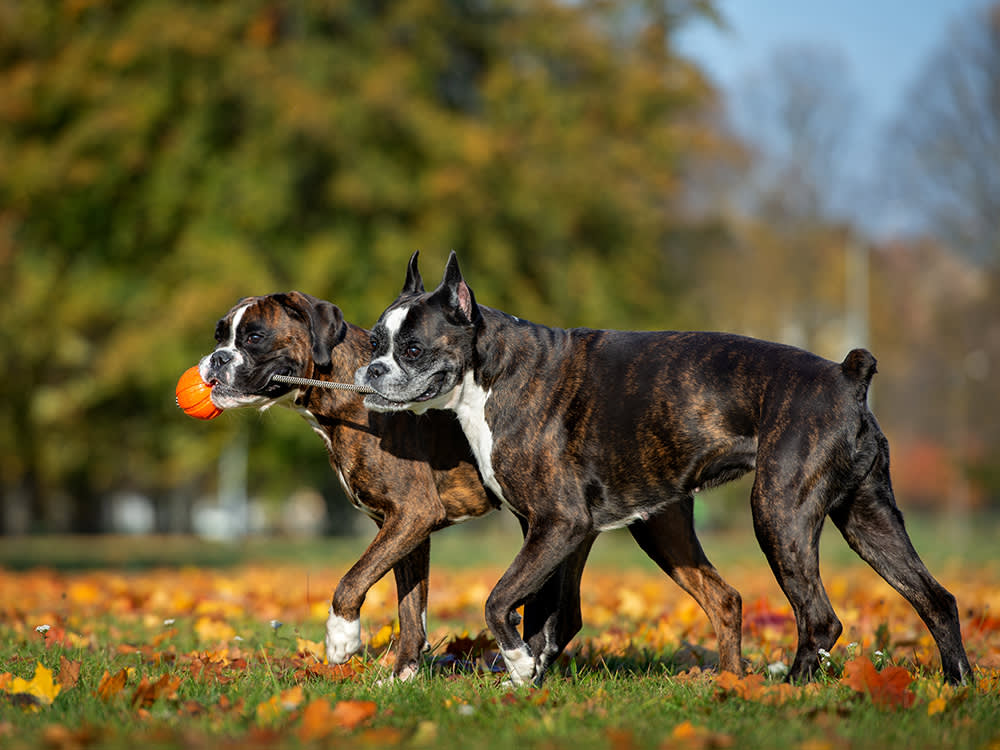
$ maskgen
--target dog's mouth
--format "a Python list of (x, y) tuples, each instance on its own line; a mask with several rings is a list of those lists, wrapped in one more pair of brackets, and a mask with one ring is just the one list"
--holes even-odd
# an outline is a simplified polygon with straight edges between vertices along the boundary
[(274, 381), (271, 376), (275, 374), (282, 375), (292, 375), (292, 369), (286, 366), (281, 366), (270, 372), (258, 382), (249, 382), (239, 387), (234, 383), (228, 383), (216, 377), (209, 377), (206, 381), (211, 388), (211, 395), (212, 401), (222, 408), (235, 408), (239, 406), (246, 406), (257, 405), (263, 402), (275, 400), (294, 388), (287, 384)]
[(409, 397), (404, 400), (393, 399), (377, 391), (366, 396), (364, 403), (366, 408), (377, 411), (399, 411), (408, 409), (411, 405), (424, 403), (433, 399), (440, 395), (442, 386), (446, 378), (446, 372), (440, 372), (433, 376), (427, 388), (415, 397)]

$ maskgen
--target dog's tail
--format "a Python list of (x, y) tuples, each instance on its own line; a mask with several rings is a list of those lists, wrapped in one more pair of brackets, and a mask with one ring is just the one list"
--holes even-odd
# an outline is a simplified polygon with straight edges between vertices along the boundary
[(876, 366), (877, 360), (867, 349), (858, 348), (850, 351), (841, 364), (842, 373), (855, 385), (855, 395), (858, 401), (865, 401), (867, 397), (867, 392), (873, 376), (877, 370)]

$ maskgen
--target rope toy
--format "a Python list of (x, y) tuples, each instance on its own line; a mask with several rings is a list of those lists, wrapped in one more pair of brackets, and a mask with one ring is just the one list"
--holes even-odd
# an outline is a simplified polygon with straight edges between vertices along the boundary
[(277, 382), (305, 386), (312, 386), (333, 389), (350, 391), (358, 393), (367, 394), (375, 393), (375, 390), (369, 386), (345, 383), (331, 382), (299, 377), (275, 374), (271, 376), (271, 380)]

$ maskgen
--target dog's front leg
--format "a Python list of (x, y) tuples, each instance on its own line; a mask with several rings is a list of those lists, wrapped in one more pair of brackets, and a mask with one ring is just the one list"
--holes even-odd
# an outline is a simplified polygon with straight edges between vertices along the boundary
[(580, 584), (584, 567), (595, 537), (589, 537), (562, 562), (537, 594), (524, 604), (523, 638), (538, 661), (536, 683), (541, 682), (548, 668), (559, 656), (582, 627)]
[(385, 520), (372, 542), (361, 557), (339, 582), (331, 603), (327, 623), (325, 642), (328, 662), (341, 664), (346, 661), (361, 648), (360, 610), (369, 589), (400, 561), (428, 539), (431, 529), (412, 519), (404, 523), (399, 517)]
[(487, 624), (496, 639), (513, 685), (541, 684), (549, 657), (543, 653), (535, 653), (517, 631), (519, 619), (516, 609), (530, 599), (540, 594), (548, 581), (571, 553), (588, 548), (584, 546), (587, 540), (593, 538), (591, 525), (584, 520), (557, 517), (530, 521), (523, 546), (488, 598), (485, 613)]
[(423, 652), (429, 648), (426, 635), (426, 615), (429, 581), (430, 549), (430, 538), (428, 537), (393, 567), (396, 583), (400, 632), (395, 665), (393, 669), (393, 678), (401, 680), (408, 680), (417, 674)]

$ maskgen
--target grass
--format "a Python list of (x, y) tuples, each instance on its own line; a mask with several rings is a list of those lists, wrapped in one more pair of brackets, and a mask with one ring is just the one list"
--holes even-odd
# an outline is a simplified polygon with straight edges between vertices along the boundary
[[(910, 522), (911, 535), (928, 564), (950, 586), (957, 585), (972, 661), (981, 665), (977, 686), (952, 691), (944, 687), (926, 644), (926, 632), (905, 606), (898, 608), (833, 533), (824, 539), (824, 570), (838, 609), (864, 658), (874, 658), (874, 630), (884, 626), (894, 634), (880, 660), (907, 667), (912, 704), (881, 707), (841, 678), (851, 651), (841, 644), (818, 683), (781, 694), (779, 684), (757, 676), (731, 685), (690, 666), (677, 651), (689, 640), (695, 650), (715, 647), (701, 613), (681, 617), (686, 602), (623, 533), (606, 534), (596, 546), (585, 579), (587, 628), (540, 689), (509, 690), (487, 667), (493, 657), (488, 643), (464, 660), (450, 640), (482, 627), (481, 600), (468, 591), (487, 588), (517, 550), (517, 532), (502, 524), (446, 532), (435, 537), (430, 620), (435, 648), (423, 673), (412, 683), (383, 685), (386, 657), (374, 643), (393, 617), (392, 584), (374, 589), (365, 608), (366, 641), (375, 649), (344, 672), (324, 671), (308, 653), (310, 640), (320, 638), (327, 586), (357, 557), (367, 539), (257, 540), (235, 546), (177, 538), (6, 538), (0, 544), (0, 689), (0, 747), (133, 748), (286, 746), (374, 748), (386, 747), (565, 748), (852, 748), (1000, 748), (1000, 588), (995, 547), (997, 525), (990, 519), (950, 526), (917, 518)], [(775, 653), (786, 658), (794, 647), (794, 629), (783, 614), (783, 602), (750, 533), (705, 533), (705, 547), (720, 569), (743, 592), (746, 606), (765, 600), (782, 625), (745, 629), (745, 649), (754, 673), (761, 676)], [(35, 677), (38, 662), (58, 675), (66, 663), (79, 666), (79, 677), (48, 705), (34, 706), (10, 692), (11, 679)], [(122, 689), (100, 697), (102, 678), (126, 670)], [(628, 617), (620, 605), (625, 587), (643, 598)], [(370, 705), (372, 714), (354, 724), (346, 710)], [(163, 692), (142, 690), (167, 675)], [(34, 630), (43, 621), (54, 625), (47, 634)], [(287, 622), (269, 625), (272, 615)]]

